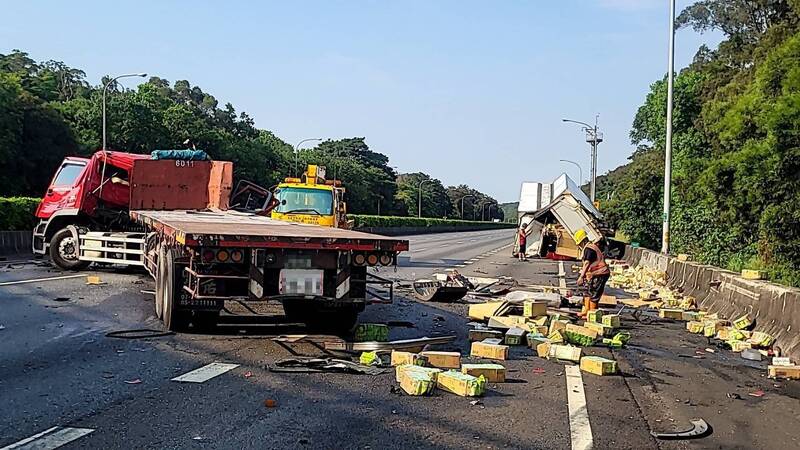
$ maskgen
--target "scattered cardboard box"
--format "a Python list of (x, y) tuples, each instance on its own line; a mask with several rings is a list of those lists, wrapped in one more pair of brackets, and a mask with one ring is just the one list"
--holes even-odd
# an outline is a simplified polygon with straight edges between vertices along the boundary
[(615, 331), (614, 327), (600, 323), (589, 322), (585, 322), (584, 327), (594, 331), (598, 334), (598, 336), (608, 337), (612, 336)]
[(392, 350), (391, 355), (391, 366), (398, 366), (407, 364), (420, 366), (424, 366), (427, 362), (427, 358), (423, 356), (416, 353)]
[(473, 342), (471, 345), (471, 351), (470, 355), (473, 357), (501, 360), (506, 360), (508, 356), (509, 347), (505, 345), (492, 344), (484, 342)]
[(744, 330), (748, 328), (752, 325), (752, 318), (747, 314), (746, 314), (733, 321), (734, 327), (739, 330)]
[(495, 315), (507, 302), (502, 301), (498, 302), (490, 302), (470, 305), (468, 312), (468, 317), (473, 320), (484, 321), (490, 317)]
[(540, 358), (545, 358), (549, 357), (550, 353), (550, 349), (553, 344), (550, 342), (545, 342), (538, 344), (536, 348), (537, 354)]
[(680, 309), (673, 309), (663, 308), (659, 310), (659, 317), (661, 318), (677, 320), (682, 320), (684, 311)]
[(616, 306), (617, 304), (617, 300), (616, 296), (607, 295), (603, 294), (600, 299), (599, 304), (601, 306)]
[(486, 329), (470, 329), (469, 332), (469, 340), (473, 342), (476, 341), (481, 341), (488, 338), (499, 338), (503, 339), (504, 335), (502, 331)]
[(420, 396), (428, 394), (431, 392), (436, 384), (436, 377), (432, 374), (427, 372), (415, 370), (401, 370), (403, 371), (398, 371), (397, 376), (401, 389), (409, 395), (416, 396)]
[(515, 327), (519, 325), (525, 325), (525, 318), (521, 316), (516, 316), (512, 315), (510, 316), (491, 316), (488, 321), (488, 326), (491, 328), (503, 329), (507, 329)]
[(763, 279), (763, 272), (762, 272), (758, 270), (746, 269), (742, 269), (741, 274), (742, 278), (750, 280), (759, 280)]
[(603, 314), (602, 310), (590, 310), (592, 311), (588, 311), (586, 320), (587, 322), (598, 323), (602, 323)]
[(620, 316), (617, 314), (611, 314), (609, 315), (604, 315), (602, 319), (602, 324), (611, 327), (616, 328), (620, 327), (621, 322), (620, 321)]
[(461, 370), (462, 373), (470, 375), (476, 378), (482, 376), (489, 382), (494, 383), (500, 383), (505, 382), (506, 376), (506, 370), (504, 366), (494, 363), (489, 363), (487, 364), (463, 364)]
[(420, 353), (420, 355), (426, 357), (430, 366), (443, 369), (459, 369), (461, 364), (460, 361), (461, 355), (457, 352), (433, 351), (425, 351)]
[(505, 335), (505, 345), (523, 345), (525, 336), (527, 332), (524, 329), (515, 327), (508, 330)]
[(580, 370), (597, 375), (609, 375), (617, 373), (617, 362), (609, 359), (597, 356), (585, 356), (580, 359)]
[(540, 343), (551, 342), (548, 338), (540, 334), (536, 333), (529, 333), (527, 336), (527, 341), (528, 345), (531, 349), (535, 349)]
[(547, 315), (547, 303), (542, 301), (530, 300), (526, 300), (523, 304), (523, 316), (527, 318), (533, 318)]
[(435, 381), (436, 377), (443, 371), (441, 369), (411, 365), (402, 365), (396, 367), (396, 381), (400, 383), (403, 372), (410, 371), (417, 371), (426, 373), (429, 376)]
[(768, 368), (768, 378), (776, 378), (795, 379), (800, 379), (800, 366), (795, 365), (793, 366), (781, 366), (769, 365)]
[(439, 389), (458, 395), (471, 397), (483, 395), (485, 391), (486, 379), (482, 377), (476, 377), (456, 371), (449, 371), (441, 373), (437, 376), (436, 385)]
[(581, 348), (565, 345), (555, 344), (551, 344), (549, 351), (549, 358), (554, 358), (560, 360), (564, 360), (576, 362), (576, 363), (580, 361), (581, 353)]
[(555, 331), (564, 331), (569, 323), (569, 321), (563, 320), (553, 320), (552, 317), (550, 323), (549, 327), (548, 334), (551, 334)]
[(693, 321), (689, 321), (686, 325), (687, 330), (691, 333), (698, 334), (704, 333), (704, 328), (705, 330), (704, 324), (701, 322)]
[(686, 262), (690, 260), (691, 260), (691, 255), (683, 253), (681, 253), (677, 255), (677, 260), (682, 262)]

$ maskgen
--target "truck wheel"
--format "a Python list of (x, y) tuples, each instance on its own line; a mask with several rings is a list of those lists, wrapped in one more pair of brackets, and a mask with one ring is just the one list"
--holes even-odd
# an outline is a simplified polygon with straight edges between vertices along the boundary
[(170, 331), (181, 331), (185, 329), (189, 322), (189, 316), (188, 311), (181, 310), (176, 304), (176, 295), (174, 271), (175, 269), (175, 261), (174, 250), (168, 249), (163, 252), (164, 258), (159, 260), (159, 267), (163, 260), (163, 272), (164, 276), (161, 279), (163, 284), (162, 307), (162, 320), (165, 328)]
[(165, 277), (164, 264), (165, 252), (163, 247), (159, 247), (157, 253), (157, 261), (155, 283), (155, 314), (158, 319), (162, 319), (163, 314), (164, 294), (164, 281)]
[(192, 319), (192, 323), (195, 329), (199, 331), (212, 332), (216, 329), (219, 320), (220, 312), (218, 311), (195, 311)]
[(65, 228), (55, 233), (51, 239), (49, 250), (51, 260), (55, 265), (64, 270), (72, 270), (77, 271), (82, 270), (88, 267), (90, 263), (89, 261), (80, 261), (78, 258), (79, 253), (78, 244), (69, 230)]

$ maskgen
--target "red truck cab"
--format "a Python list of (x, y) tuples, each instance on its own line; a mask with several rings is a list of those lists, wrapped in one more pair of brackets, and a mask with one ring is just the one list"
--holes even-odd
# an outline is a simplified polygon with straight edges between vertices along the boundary
[(33, 254), (50, 254), (52, 260), (60, 267), (70, 269), (82, 269), (88, 264), (78, 260), (77, 247), (77, 227), (81, 227), (94, 231), (103, 231), (113, 229), (124, 229), (129, 223), (128, 209), (130, 193), (128, 181), (133, 162), (138, 159), (148, 159), (149, 155), (143, 155), (112, 151), (98, 151), (91, 158), (68, 157), (62, 162), (35, 213), (39, 221), (33, 233)]

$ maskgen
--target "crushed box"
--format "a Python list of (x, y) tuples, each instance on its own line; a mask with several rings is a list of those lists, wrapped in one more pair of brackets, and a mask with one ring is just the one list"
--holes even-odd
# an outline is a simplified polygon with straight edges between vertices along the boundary
[(473, 357), (501, 360), (506, 360), (508, 357), (508, 353), (509, 347), (505, 345), (494, 344), (490, 344), (485, 342), (473, 342), (471, 345), (471, 351), (470, 355)]
[(768, 368), (768, 378), (777, 378), (796, 379), (800, 379), (800, 366), (795, 365), (791, 366), (781, 366), (769, 365)]
[(391, 355), (391, 366), (398, 366), (408, 364), (422, 366), (427, 363), (427, 358), (423, 356), (416, 353), (392, 350)]
[(494, 363), (488, 363), (486, 364), (463, 364), (461, 368), (461, 372), (475, 377), (483, 376), (488, 382), (497, 383), (505, 382), (505, 378), (506, 370), (504, 366)]
[(684, 311), (680, 309), (672, 309), (664, 308), (659, 310), (659, 317), (667, 319), (682, 320)]
[(608, 337), (612, 335), (615, 331), (614, 327), (601, 323), (589, 322), (584, 323), (584, 327), (591, 330), (596, 332), (599, 336)]
[(733, 324), (736, 329), (740, 330), (744, 330), (748, 328), (752, 325), (752, 321), (751, 317), (747, 314), (746, 314), (742, 316), (733, 321)]
[(469, 332), (469, 341), (481, 341), (488, 338), (499, 338), (503, 339), (504, 335), (502, 331), (486, 329), (470, 329)]
[(603, 314), (602, 310), (590, 310), (592, 311), (588, 311), (586, 320), (587, 322), (598, 323), (602, 323)]
[(476, 377), (456, 371), (449, 371), (441, 373), (437, 376), (436, 385), (439, 389), (458, 395), (471, 397), (483, 395), (485, 391), (486, 379), (483, 377)]
[(490, 317), (495, 315), (496, 312), (507, 304), (503, 300), (498, 302), (490, 302), (470, 305), (468, 312), (468, 317), (473, 320), (482, 321), (486, 320)]
[(687, 329), (690, 333), (699, 334), (704, 333), (704, 324), (701, 322), (693, 321), (689, 321), (685, 324)]
[(425, 367), (413, 365), (402, 365), (396, 367), (396, 381), (400, 383), (402, 373), (406, 371), (417, 371), (422, 372), (428, 375), (435, 381), (438, 374), (442, 372), (442, 370), (437, 368)]
[(565, 320), (554, 320), (551, 318), (549, 327), (548, 332), (548, 334), (552, 334), (555, 331), (561, 331), (565, 330), (569, 322)]
[(602, 324), (608, 326), (616, 328), (620, 326), (620, 316), (617, 314), (610, 314), (608, 315), (604, 315), (602, 318)]
[(542, 358), (548, 358), (550, 353), (550, 349), (553, 344), (552, 343), (548, 341), (549, 342), (544, 342), (537, 345), (536, 347), (537, 355)]
[(547, 337), (552, 343), (563, 343), (565, 339), (564, 336), (564, 331), (562, 330), (556, 330), (549, 334)]
[(425, 351), (420, 353), (420, 355), (426, 357), (430, 366), (443, 369), (456, 369), (460, 368), (460, 360), (461, 356), (459, 352), (431, 351)]
[(580, 370), (597, 375), (609, 375), (617, 373), (617, 362), (613, 360), (597, 356), (585, 356), (580, 359)]
[(548, 338), (538, 333), (530, 333), (526, 336), (527, 344), (531, 349), (535, 349), (537, 345), (545, 342), (549, 342)]
[(505, 345), (523, 345), (525, 336), (527, 332), (521, 328), (514, 327), (508, 330), (505, 335)]

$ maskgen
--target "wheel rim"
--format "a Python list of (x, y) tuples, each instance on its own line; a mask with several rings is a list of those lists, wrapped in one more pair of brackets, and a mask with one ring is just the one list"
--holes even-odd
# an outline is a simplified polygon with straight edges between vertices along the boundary
[(72, 261), (76, 261), (77, 259), (76, 248), (74, 238), (70, 236), (62, 239), (59, 243), (58, 250), (59, 256), (65, 260)]

